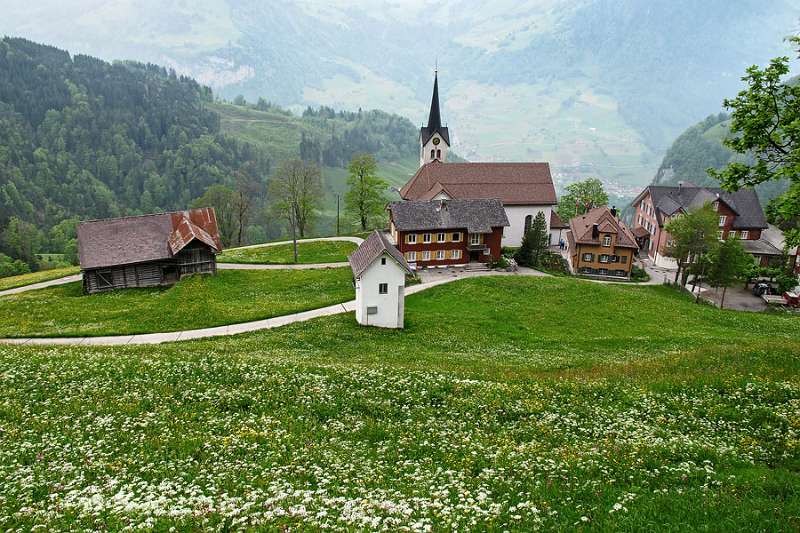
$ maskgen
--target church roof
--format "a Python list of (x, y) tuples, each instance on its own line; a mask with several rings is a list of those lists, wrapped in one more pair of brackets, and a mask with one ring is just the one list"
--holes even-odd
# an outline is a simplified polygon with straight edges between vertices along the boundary
[(446, 144), (450, 145), (449, 133), (448, 128), (442, 126), (438, 90), (438, 72), (435, 76), (433, 92), (431, 104), (427, 126), (421, 128), (420, 133), (423, 147), (433, 135), (438, 132)]
[(437, 194), (431, 194), (431, 189), (445, 190), (450, 197), (462, 199), (497, 198), (505, 205), (553, 205), (557, 203), (555, 190), (548, 163), (445, 163), (435, 160), (422, 166), (400, 191), (401, 197), (407, 200), (415, 200), (430, 199)]

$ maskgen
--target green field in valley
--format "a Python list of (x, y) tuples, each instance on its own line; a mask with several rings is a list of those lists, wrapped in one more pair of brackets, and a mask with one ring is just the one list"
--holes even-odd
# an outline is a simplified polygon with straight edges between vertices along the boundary
[(0, 291), (30, 285), (63, 277), (78, 273), (79, 267), (65, 267), (48, 270), (44, 270), (32, 273), (0, 278)]
[(186, 278), (172, 287), (128, 289), (84, 296), (80, 282), (0, 297), (0, 337), (94, 336), (174, 331), (209, 327), (244, 322), (289, 314), (347, 301), (353, 298), (352, 275), (349, 268), (319, 270), (219, 271), (216, 276), (195, 276)]
[[(254, 247), (228, 249), (218, 256), (218, 261), (225, 263), (258, 264), (289, 264), (294, 263), (293, 244), (285, 244)], [(346, 262), (348, 256), (354, 252), (357, 247), (354, 243), (347, 241), (313, 241), (313, 242), (298, 242), (298, 263), (304, 264)]]
[(406, 331), (358, 328), (351, 313), (236, 337), (146, 347), (0, 347), (0, 529), (30, 530), (34, 525), (51, 529), (254, 530), (416, 531), (649, 530), (796, 531), (800, 525), (800, 348), (799, 317), (733, 312), (697, 304), (667, 288), (605, 285), (564, 278), (497, 277), (472, 279), (436, 287), (407, 298)]

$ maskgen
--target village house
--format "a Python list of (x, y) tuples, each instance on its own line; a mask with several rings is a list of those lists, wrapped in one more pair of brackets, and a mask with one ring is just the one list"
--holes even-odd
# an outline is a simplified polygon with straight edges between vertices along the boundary
[(549, 234), (549, 244), (556, 247), (562, 239), (563, 239), (566, 244), (566, 233), (569, 228), (569, 224), (563, 221), (555, 210), (552, 210), (550, 215)]
[(390, 222), (390, 232), (398, 248), (408, 263), (418, 268), (464, 265), (471, 262), (487, 263), (498, 260), (501, 254), (501, 244), (504, 230), (509, 224), (502, 202), (496, 199), (438, 199), (390, 203), (388, 207)]
[(438, 94), (438, 73), (435, 77), (433, 96), (427, 125), (420, 129), (420, 168), (399, 192), (404, 200), (423, 201), (445, 199), (499, 199), (502, 203), (510, 225), (503, 234), (502, 246), (519, 247), (525, 233), (538, 213), (543, 212), (549, 236), (551, 216), (557, 201), (549, 164), (541, 162), (523, 163), (446, 163), (450, 142), (449, 129), (442, 125)]
[(412, 274), (412, 270), (398, 250), (388, 241), (382, 232), (374, 231), (348, 259), (353, 272), (356, 297), (356, 319), (358, 324), (390, 328), (404, 328), (404, 291), (406, 274)]
[(702, 207), (707, 203), (711, 204), (719, 216), (718, 233), (719, 239), (739, 238), (745, 250), (753, 256), (757, 264), (766, 266), (779, 259), (783, 252), (770, 239), (762, 238), (762, 234), (768, 227), (765, 215), (756, 192), (752, 189), (741, 189), (735, 192), (727, 192), (720, 188), (706, 187), (699, 187), (689, 184), (682, 184), (672, 187), (651, 185), (638, 195), (631, 205), (635, 208), (633, 223), (633, 232), (641, 249), (645, 251), (651, 260), (657, 265), (671, 267), (675, 265), (675, 261), (665, 255), (672, 242), (672, 238), (664, 228), (671, 218)]
[(121, 288), (146, 287), (174, 284), (184, 276), (197, 273), (216, 274), (216, 256), (222, 249), (214, 208), (201, 208), (185, 211), (81, 222), (78, 226), (77, 231), (79, 258), (85, 293), (93, 293)]
[(570, 220), (570, 227), (567, 236), (571, 270), (577, 274), (592, 276), (629, 278), (638, 247), (633, 234), (627, 226), (618, 219), (616, 211), (605, 207), (590, 209), (585, 215), (576, 217)]

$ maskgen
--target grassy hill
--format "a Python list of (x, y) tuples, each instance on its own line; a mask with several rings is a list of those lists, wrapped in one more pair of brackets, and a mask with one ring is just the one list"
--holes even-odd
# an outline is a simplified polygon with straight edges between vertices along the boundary
[(351, 314), (329, 317), (259, 333), (214, 340), (141, 347), (0, 347), (0, 438), (1, 528), (27, 530), (37, 523), (53, 529), (145, 527), (156, 530), (237, 529), (267, 530), (510, 531), (591, 529), (606, 530), (795, 530), (800, 512), (800, 345), (797, 316), (737, 313), (697, 304), (668, 288), (603, 285), (578, 280), (508, 277), (468, 279), (408, 297), (404, 332), (358, 327)]

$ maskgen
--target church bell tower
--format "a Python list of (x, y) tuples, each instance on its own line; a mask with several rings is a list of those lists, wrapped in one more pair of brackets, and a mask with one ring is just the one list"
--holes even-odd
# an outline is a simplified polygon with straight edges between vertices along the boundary
[(446, 162), (447, 152), (450, 146), (448, 127), (442, 127), (438, 91), (438, 70), (435, 75), (432, 100), (427, 125), (420, 129), (420, 166), (424, 165), (436, 160), (442, 162)]

